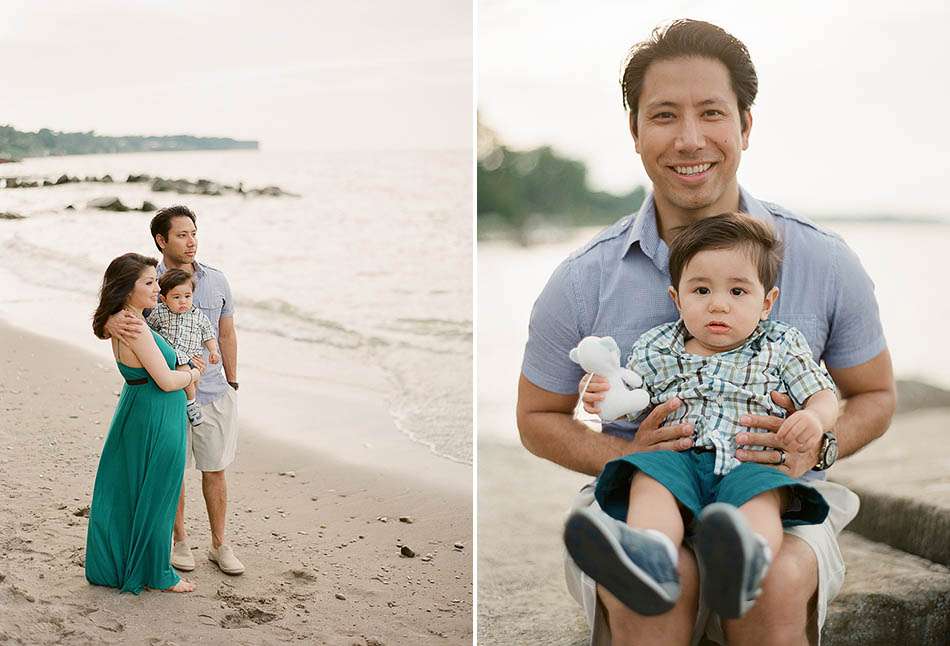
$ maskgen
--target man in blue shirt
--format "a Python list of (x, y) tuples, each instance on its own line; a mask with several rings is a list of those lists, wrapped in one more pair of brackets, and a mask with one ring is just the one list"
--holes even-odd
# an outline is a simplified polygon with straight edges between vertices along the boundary
[[(655, 617), (638, 616), (586, 577), (567, 559), (568, 588), (588, 614), (594, 644), (690, 643), (693, 632), (705, 630), (710, 638), (732, 644), (817, 643), (828, 603), (842, 586), (844, 568), (836, 537), (857, 511), (856, 495), (837, 485), (823, 481), (823, 473), (838, 453), (848, 456), (885, 432), (895, 407), (895, 386), (872, 284), (855, 255), (839, 237), (774, 204), (759, 201), (738, 185), (736, 175), (742, 151), (748, 147), (757, 79), (746, 46), (720, 28), (704, 22), (681, 19), (632, 49), (622, 80), (630, 132), (654, 189), (638, 213), (621, 219), (563, 262), (555, 271), (534, 306), (520, 380), (517, 415), (522, 442), (533, 453), (575, 471), (598, 475), (609, 460), (637, 451), (690, 449), (692, 428), (660, 425), (679, 402), (672, 400), (656, 408), (638, 424), (606, 424), (599, 434), (573, 418), (582, 371), (567, 355), (585, 335), (613, 336), (626, 353), (642, 332), (679, 316), (668, 296), (668, 243), (675, 228), (721, 212), (741, 211), (769, 221), (784, 244), (785, 260), (779, 278), (780, 297), (770, 317), (800, 329), (816, 358), (822, 359), (846, 402), (834, 430), (814, 452), (800, 453), (782, 445), (774, 433), (783, 421), (778, 417), (745, 418), (748, 427), (772, 431), (737, 436), (738, 443), (767, 449), (738, 451), (737, 459), (771, 464), (796, 478), (809, 474), (832, 508), (824, 524), (789, 530), (765, 580), (763, 592), (754, 608), (741, 619), (719, 622), (698, 604), (698, 570), (692, 553), (684, 547), (679, 556), (682, 595), (672, 611)], [(594, 505), (592, 485), (580, 493), (574, 508)], [(788, 397), (775, 393), (772, 398), (788, 411), (794, 408)]]

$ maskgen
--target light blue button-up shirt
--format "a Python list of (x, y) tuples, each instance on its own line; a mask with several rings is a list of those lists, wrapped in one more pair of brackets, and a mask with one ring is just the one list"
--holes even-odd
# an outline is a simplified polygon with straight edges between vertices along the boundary
[[(220, 318), (234, 316), (234, 305), (228, 281), (221, 271), (198, 262), (194, 262), (194, 277), (196, 285), (192, 302), (205, 314), (212, 324), (215, 338), (219, 340), (219, 328)], [(223, 369), (223, 361), (216, 364), (207, 363), (207, 368), (197, 386), (197, 401), (202, 405), (215, 401), (225, 393), (229, 387)], [(163, 262), (158, 262), (157, 273), (159, 277), (165, 272), (166, 268)], [(202, 348), (203, 359), (207, 362), (209, 356), (207, 350)]]
[[(677, 320), (679, 315), (667, 292), (670, 282), (668, 267), (669, 249), (657, 230), (655, 202), (651, 193), (637, 214), (621, 218), (559, 264), (535, 303), (531, 317), (522, 368), (523, 375), (536, 386), (555, 393), (576, 394), (583, 371), (567, 355), (585, 336), (613, 336), (624, 353), (621, 364), (626, 364), (629, 352), (641, 334), (660, 324)], [(784, 246), (784, 259), (777, 282), (781, 293), (770, 316), (802, 331), (814, 357), (824, 361), (828, 369), (845, 368), (863, 364), (881, 353), (886, 346), (872, 283), (855, 254), (839, 236), (775, 204), (758, 201), (740, 187), (740, 211), (768, 221), (774, 227)], [(638, 422), (617, 422), (603, 425), (604, 432), (632, 438)]]

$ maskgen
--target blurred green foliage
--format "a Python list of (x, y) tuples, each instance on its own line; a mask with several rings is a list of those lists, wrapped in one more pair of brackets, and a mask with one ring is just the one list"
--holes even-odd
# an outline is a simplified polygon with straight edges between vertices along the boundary
[(8, 125), (0, 126), (0, 157), (13, 159), (59, 155), (186, 150), (221, 149), (256, 149), (259, 144), (255, 141), (239, 141), (228, 138), (195, 137), (188, 135), (166, 136), (136, 136), (116, 137), (96, 135), (93, 131), (83, 132), (57, 132), (45, 128), (35, 132), (27, 132), (19, 131)]
[(527, 151), (515, 151), (503, 145), (495, 133), (478, 121), (477, 212), (479, 236), (497, 229), (509, 229), (519, 235), (524, 234), (524, 229), (540, 225), (577, 226), (609, 224), (623, 216), (638, 210), (645, 196), (645, 189), (640, 185), (624, 195), (590, 190), (587, 184), (587, 168), (582, 162), (562, 157), (547, 146)]

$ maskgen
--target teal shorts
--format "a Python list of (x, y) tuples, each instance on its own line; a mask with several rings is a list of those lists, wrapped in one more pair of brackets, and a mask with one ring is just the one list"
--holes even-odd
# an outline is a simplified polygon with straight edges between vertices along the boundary
[(823, 523), (830, 509), (821, 494), (812, 487), (774, 468), (756, 463), (743, 463), (723, 476), (714, 474), (715, 452), (687, 450), (682, 452), (668, 451), (642, 452), (628, 455), (608, 463), (598, 479), (595, 496), (602, 509), (616, 519), (626, 522), (631, 481), (637, 471), (641, 471), (662, 484), (691, 515), (690, 521), (698, 517), (702, 509), (713, 502), (723, 502), (738, 507), (765, 491), (787, 487), (792, 495), (788, 508), (782, 515), (783, 527)]

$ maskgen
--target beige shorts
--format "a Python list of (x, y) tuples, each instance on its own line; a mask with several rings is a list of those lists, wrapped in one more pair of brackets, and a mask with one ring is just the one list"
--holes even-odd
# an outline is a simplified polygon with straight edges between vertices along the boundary
[[(826, 619), (828, 605), (839, 592), (844, 580), (845, 566), (836, 537), (858, 512), (859, 502), (858, 496), (842, 485), (825, 481), (809, 481), (822, 494), (829, 505), (829, 514), (825, 522), (819, 525), (806, 525), (789, 528), (785, 531), (799, 538), (808, 544), (816, 554), (818, 565), (818, 580), (817, 619), (820, 644), (820, 630)], [(581, 571), (565, 551), (565, 571), (568, 590), (584, 611), (591, 631), (590, 642), (591, 646), (611, 646), (610, 630), (603, 609), (596, 595), (596, 583)], [(704, 634), (709, 639), (720, 644), (726, 643), (718, 616), (710, 612), (700, 601), (693, 642), (697, 644)], [(573, 502), (570, 512), (585, 507), (600, 508), (594, 498), (595, 481), (583, 487)]]
[(201, 407), (203, 422), (197, 426), (188, 425), (187, 444), (187, 467), (194, 467), (201, 471), (223, 471), (235, 460), (238, 437), (237, 408), (237, 394), (232, 388), (228, 388), (224, 395), (212, 402)]

